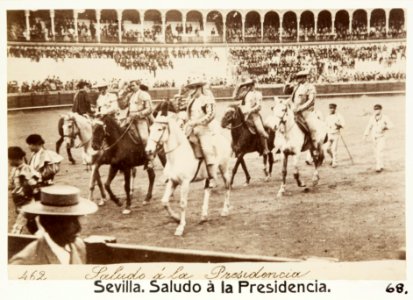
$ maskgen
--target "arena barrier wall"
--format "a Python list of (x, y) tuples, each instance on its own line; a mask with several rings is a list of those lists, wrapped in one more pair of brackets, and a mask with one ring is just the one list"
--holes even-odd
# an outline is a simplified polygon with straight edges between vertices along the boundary
[[(203, 263), (245, 262), (297, 262), (302, 260), (276, 257), (252, 255), (247, 255), (210, 251), (193, 250), (147, 246), (123, 244), (117, 244), (115, 237), (99, 236), (92, 236), (84, 239), (87, 251), (87, 264), (105, 264), (128, 263), (170, 262)], [(18, 235), (8, 234), (8, 259), (9, 259), (37, 238), (31, 235)]]
[[(320, 84), (316, 85), (318, 96), (324, 96), (360, 95), (363, 94), (388, 93), (401, 93), (405, 92), (405, 81), (398, 81), (396, 82), (373, 82), (351, 83)], [(59, 92), (34, 93), (14, 94), (8, 94), (8, 111), (14, 111), (24, 110), (26, 109), (67, 107), (72, 105), (73, 99), (74, 91), (63, 91)], [(170, 99), (179, 92), (177, 88), (157, 88), (150, 90), (152, 99), (157, 100)], [(231, 99), (234, 87), (211, 87), (217, 101), (223, 101)], [(273, 96), (284, 96), (282, 90), (284, 85), (276, 85), (269, 87), (262, 87), (258, 89), (262, 92), (265, 99)], [(95, 103), (97, 96), (97, 92), (90, 92), (92, 102)]]

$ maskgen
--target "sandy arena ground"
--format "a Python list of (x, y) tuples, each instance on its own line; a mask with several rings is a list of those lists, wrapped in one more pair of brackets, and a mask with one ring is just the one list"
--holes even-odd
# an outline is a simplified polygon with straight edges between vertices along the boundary
[[(232, 193), (232, 209), (229, 217), (223, 218), (219, 215), (224, 195), (222, 184), (211, 196), (208, 222), (200, 225), (202, 193), (202, 183), (194, 183), (191, 187), (187, 216), (186, 232), (182, 238), (173, 236), (176, 225), (167, 215), (159, 202), (164, 190), (161, 167), (158, 160), (156, 170), (157, 175), (152, 203), (145, 207), (141, 205), (148, 183), (146, 172), (139, 168), (133, 196), (132, 213), (127, 216), (121, 215), (121, 209), (109, 201), (95, 214), (83, 218), (82, 236), (95, 235), (113, 235), (121, 243), (133, 243), (146, 245), (231, 252), (297, 258), (312, 256), (333, 257), (343, 261), (390, 259), (396, 257), (395, 251), (405, 244), (405, 95), (375, 96), (345, 97), (317, 100), (317, 107), (326, 115), (328, 104), (333, 101), (338, 104), (338, 109), (348, 123), (342, 134), (353, 156), (355, 164), (351, 164), (343, 144), (339, 143), (339, 168), (332, 169), (327, 162), (320, 170), (320, 184), (308, 193), (304, 193), (296, 186), (290, 168), (287, 187), (290, 194), (281, 199), (275, 197), (280, 184), (280, 163), (275, 164), (273, 176), (269, 182), (264, 182), (261, 159), (255, 154), (246, 155), (246, 159), (252, 178), (249, 187), (243, 187), (244, 176), (240, 167)], [(59, 115), (69, 109), (11, 113), (8, 117), (9, 146), (13, 145), (20, 146), (29, 152), (24, 140), (30, 133), (39, 133), (46, 139), (46, 148), (53, 149), (58, 138), (57, 125)], [(380, 103), (396, 127), (388, 133), (385, 154), (386, 170), (377, 175), (374, 170), (374, 158), (372, 142), (364, 142), (362, 136), (374, 103)], [(87, 197), (89, 176), (81, 162), (81, 151), (76, 149), (72, 151), (79, 164), (70, 166), (63, 147), (61, 152), (65, 158), (55, 183), (75, 185), (80, 188), (83, 196)], [(123, 176), (118, 174), (112, 184), (115, 193), (124, 201)], [(313, 168), (306, 166), (302, 155), (301, 164), (302, 177), (309, 185)], [(13, 204), (9, 196), (9, 229), (15, 220)], [(219, 121), (228, 103), (219, 103), (218, 115)], [(271, 102), (265, 102), (264, 117), (270, 113)], [(172, 206), (177, 210), (180, 203), (175, 199)], [(105, 166), (101, 170), (105, 177), (109, 167)]]

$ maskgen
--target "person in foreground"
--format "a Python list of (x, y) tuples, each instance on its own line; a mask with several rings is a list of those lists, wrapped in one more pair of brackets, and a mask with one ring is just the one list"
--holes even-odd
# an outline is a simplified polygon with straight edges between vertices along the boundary
[(86, 249), (85, 245), (78, 235), (81, 230), (81, 226), (79, 221), (79, 217), (87, 214), (91, 214), (97, 211), (97, 205), (90, 201), (79, 196), (79, 191), (76, 187), (61, 185), (56, 185), (41, 188), (41, 200), (24, 206), (21, 209), (24, 213), (38, 215), (40, 223), (44, 229), (43, 235), (28, 245), (21, 251), (15, 255), (9, 260), (9, 264), (18, 265), (69, 264), (86, 264)]

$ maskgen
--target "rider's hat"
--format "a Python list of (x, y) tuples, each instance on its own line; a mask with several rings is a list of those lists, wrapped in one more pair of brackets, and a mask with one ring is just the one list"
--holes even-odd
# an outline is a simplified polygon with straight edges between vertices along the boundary
[(238, 85), (239, 88), (245, 86), (247, 86), (252, 85), (256, 83), (255, 79), (250, 77), (243, 77), (241, 80), (241, 81)]
[(375, 105), (374, 106), (374, 110), (381, 110), (382, 109), (382, 105), (378, 104), (377, 104)]
[(299, 77), (308, 76), (310, 74), (309, 70), (301, 70), (303, 71), (299, 71), (295, 76), (296, 78)]
[(102, 80), (103, 81), (100, 81), (93, 86), (93, 88), (97, 88), (108, 87), (108, 83), (107, 82)]
[(207, 82), (203, 79), (201, 77), (195, 76), (197, 77), (191, 77), (188, 81), (188, 82), (185, 86), (185, 88), (194, 88), (203, 86), (207, 84)]

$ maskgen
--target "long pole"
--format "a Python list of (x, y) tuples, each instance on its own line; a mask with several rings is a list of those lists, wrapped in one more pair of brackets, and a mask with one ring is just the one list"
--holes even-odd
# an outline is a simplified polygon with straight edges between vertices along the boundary
[(346, 144), (342, 135), (341, 136), (341, 132), (339, 133), (342, 141), (344, 145), (350, 159), (352, 164), (354, 164), (354, 162), (351, 154)]

